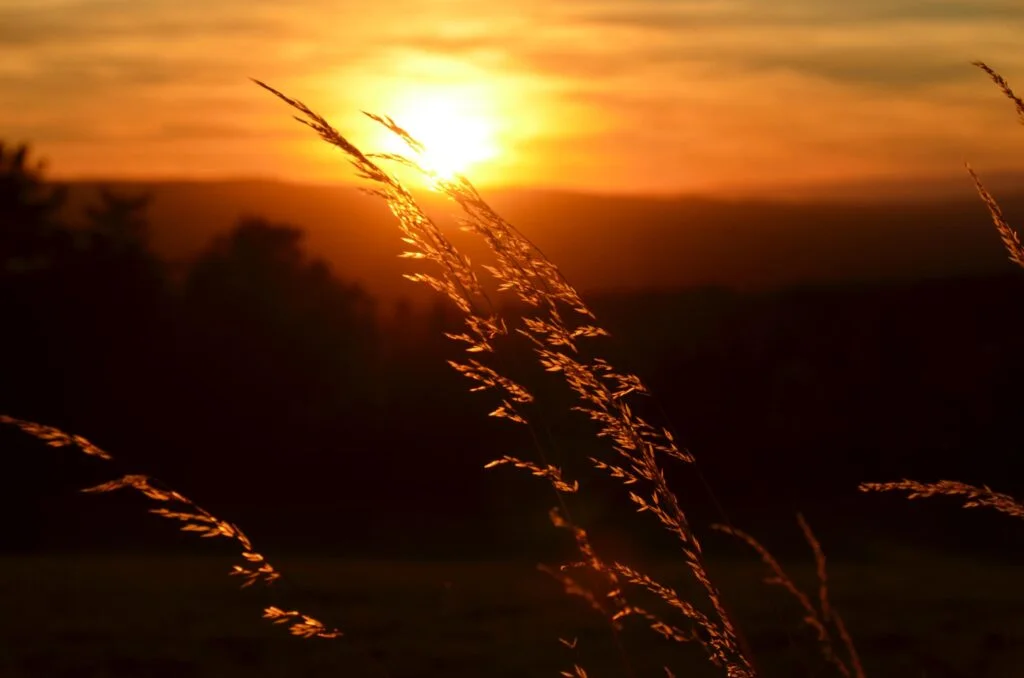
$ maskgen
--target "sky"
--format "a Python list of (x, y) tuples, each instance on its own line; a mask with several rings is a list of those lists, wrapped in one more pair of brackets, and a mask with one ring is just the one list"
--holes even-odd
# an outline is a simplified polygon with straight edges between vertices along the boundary
[(351, 180), (353, 174), (341, 155), (291, 118), (291, 110), (248, 80), (255, 77), (312, 107), (366, 151), (397, 150), (391, 138), (359, 111), (389, 115), (427, 143), (439, 168), (461, 170), (480, 186), (523, 186), (623, 193), (752, 193), (855, 181), (900, 182), (962, 174), (965, 159), (984, 173), (1024, 171), (1024, 133), (1010, 104), (970, 61), (984, 60), (1024, 91), (1024, 4), (1018, 0), (495, 0), (202, 0), (0, 0), (0, 140), (31, 143), (55, 178), (273, 178), (321, 183)]

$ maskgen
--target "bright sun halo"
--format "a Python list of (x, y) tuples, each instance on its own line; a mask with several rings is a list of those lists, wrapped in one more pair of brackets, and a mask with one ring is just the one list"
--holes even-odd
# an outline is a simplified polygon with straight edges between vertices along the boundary
[[(493, 125), (489, 117), (469, 100), (438, 93), (411, 96), (403, 100), (388, 113), (394, 121), (425, 146), (426, 152), (416, 159), (426, 168), (435, 172), (442, 178), (447, 179), (458, 173), (467, 174), (473, 166), (492, 158), (497, 154)], [(388, 133), (383, 144), (388, 152), (408, 154), (410, 149), (396, 136)]]

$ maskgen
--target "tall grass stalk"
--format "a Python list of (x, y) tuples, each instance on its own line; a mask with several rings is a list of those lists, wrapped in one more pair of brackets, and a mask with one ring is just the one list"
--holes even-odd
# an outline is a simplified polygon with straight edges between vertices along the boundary
[[(83, 489), (83, 493), (102, 493), (125, 489), (134, 490), (161, 506), (149, 510), (152, 514), (181, 523), (180, 529), (207, 538), (221, 537), (234, 541), (241, 549), (242, 563), (234, 565), (229, 574), (241, 578), (243, 589), (257, 583), (271, 584), (282, 576), (256, 549), (248, 537), (237, 525), (217, 518), (185, 496), (173, 490), (163, 488), (161, 483), (146, 475), (129, 474), (99, 485)], [(53, 427), (0, 414), (0, 423), (17, 427), (27, 434), (54, 448), (76, 448), (86, 455), (106, 461), (113, 461), (113, 456), (81, 436), (69, 434)], [(263, 617), (276, 624), (286, 625), (292, 635), (307, 638), (335, 639), (343, 634), (336, 629), (327, 627), (320, 621), (297, 610), (285, 610), (272, 605), (263, 609)]]
[[(653, 425), (634, 411), (631, 400), (649, 391), (637, 375), (619, 371), (605, 359), (587, 350), (587, 343), (608, 336), (578, 292), (546, 256), (487, 203), (465, 176), (443, 177), (418, 161), (426, 149), (391, 118), (366, 114), (404, 141), (414, 156), (391, 154), (364, 154), (325, 119), (304, 104), (257, 80), (258, 84), (300, 113), (295, 119), (311, 128), (321, 139), (343, 151), (360, 176), (370, 183), (364, 190), (383, 199), (397, 218), (403, 241), (411, 247), (404, 257), (434, 262), (441, 274), (417, 273), (405, 277), (426, 284), (451, 299), (464, 315), (465, 332), (447, 336), (465, 344), (470, 357), (449, 364), (473, 383), (472, 391), (493, 391), (497, 402), (490, 414), (520, 425), (531, 425), (527, 407), (536, 397), (499, 369), (493, 340), (510, 333), (509, 326), (529, 343), (541, 368), (562, 378), (577, 400), (572, 408), (596, 423), (596, 436), (608, 443), (605, 457), (589, 457), (592, 465), (628, 486), (627, 497), (639, 512), (650, 514), (677, 539), (688, 570), (702, 588), (712, 613), (707, 614), (631, 566), (602, 558), (590, 542), (586, 530), (573, 521), (563, 498), (551, 516), (555, 525), (572, 531), (580, 558), (559, 568), (568, 591), (589, 591), (572, 573), (584, 569), (604, 583), (601, 591), (590, 590), (586, 597), (614, 623), (633, 615), (642, 618), (657, 632), (674, 640), (698, 639), (712, 662), (734, 678), (754, 676), (753, 660), (705, 567), (702, 547), (676, 494), (669, 488), (662, 464), (666, 459), (692, 464), (694, 456), (679, 448), (667, 427)], [(481, 237), (494, 256), (498, 265), (480, 267), (495, 280), (499, 293), (510, 293), (530, 310), (519, 322), (503, 316), (483, 289), (476, 271), (394, 175), (382, 168), (378, 161), (393, 162), (413, 170), (462, 209), (461, 227)], [(577, 493), (579, 482), (566, 478), (561, 468), (549, 463), (537, 435), (532, 435), (539, 458), (530, 461), (506, 454), (484, 465), (488, 468), (509, 464), (545, 479), (559, 495)], [(631, 585), (657, 594), (670, 608), (701, 629), (701, 634), (687, 633), (648, 610), (630, 604), (624, 590)], [(596, 601), (610, 601), (610, 608)]]

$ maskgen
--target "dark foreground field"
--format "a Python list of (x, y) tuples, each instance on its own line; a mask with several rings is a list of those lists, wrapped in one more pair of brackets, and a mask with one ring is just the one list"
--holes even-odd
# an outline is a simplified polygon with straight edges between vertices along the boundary
[[(555, 676), (578, 660), (592, 676), (627, 675), (607, 628), (547, 576), (526, 563), (355, 562), (322, 558), (278, 560), (288, 579), (274, 589), (238, 591), (223, 573), (231, 563), (222, 559), (183, 557), (62, 557), (10, 557), (0, 560), (0, 676), (232, 677), (293, 676)], [(978, 678), (1019, 676), (1024, 663), (1024, 588), (1020, 568), (906, 553), (875, 564), (830, 563), (832, 594), (860, 648), (868, 677), (959, 676)], [(767, 676), (835, 676), (821, 664), (791, 602), (779, 591), (759, 583), (760, 570), (754, 562), (713, 564), (712, 574), (718, 576)], [(631, 627), (622, 636), (635, 676), (661, 676), (660, 663), (668, 663), (677, 676), (719, 675), (702, 660), (697, 647), (669, 645)], [(258, 618), (262, 604), (296, 607), (346, 631), (346, 637), (335, 641), (298, 639)], [(812, 571), (797, 565), (792, 573), (814, 593)], [(558, 638), (578, 639), (574, 650), (560, 643)]]

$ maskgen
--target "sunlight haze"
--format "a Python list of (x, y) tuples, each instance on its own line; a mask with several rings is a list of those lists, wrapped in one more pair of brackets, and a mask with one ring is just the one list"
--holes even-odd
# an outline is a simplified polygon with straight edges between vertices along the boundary
[(390, 116), (416, 134), (419, 129), (440, 172), (465, 171), (478, 185), (559, 188), (621, 193), (736, 193), (852, 181), (896, 182), (956, 175), (967, 158), (982, 172), (1024, 171), (1024, 157), (1006, 125), (1013, 112), (971, 60), (985, 60), (1013, 82), (1024, 76), (1024, 5), (1008, 0), (869, 0), (856, 3), (810, 0), (584, 0), (496, 2), (461, 0), (366, 3), (307, 0), (287, 4), (262, 0), (208, 2), (157, 0), (10, 0), (0, 4), (0, 126), (9, 138), (31, 142), (48, 159), (55, 178), (194, 178), (259, 177), (326, 183), (352, 179), (350, 167), (247, 78), (258, 78), (313, 107), (366, 151), (398, 151), (360, 110)]

